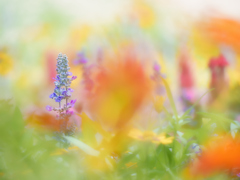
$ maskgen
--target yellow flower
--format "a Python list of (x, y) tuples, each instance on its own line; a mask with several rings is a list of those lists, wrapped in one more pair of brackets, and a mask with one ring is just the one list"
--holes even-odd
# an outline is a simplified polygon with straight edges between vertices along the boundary
[(156, 21), (156, 15), (152, 6), (146, 2), (142, 0), (136, 0), (138, 1), (134, 1), (133, 11), (134, 11), (139, 21), (139, 23), (140, 27), (145, 28), (145, 29), (153, 27)]
[(137, 129), (132, 129), (128, 135), (134, 139), (136, 139), (142, 141), (151, 141), (152, 143), (159, 144), (168, 144), (172, 143), (174, 137), (169, 137), (167, 138), (164, 133), (159, 134), (159, 135), (151, 131), (145, 131), (143, 132)]
[(11, 57), (7, 54), (3, 52), (0, 52), (0, 75), (5, 75), (11, 71), (13, 67), (13, 62)]
[(87, 155), (85, 157), (84, 162), (85, 166), (92, 170), (96, 170), (107, 171), (113, 169), (113, 168), (116, 164), (116, 159), (118, 159), (126, 150), (126, 148), (130, 141), (131, 141), (128, 135), (129, 130), (127, 128), (123, 130), (115, 132), (109, 132), (104, 130), (101, 125), (99, 121), (94, 121), (89, 118), (85, 113), (79, 114), (80, 118), (81, 116), (82, 124), (81, 128), (82, 132), (81, 137), (81, 141), (85, 143), (91, 147), (99, 152), (100, 152), (97, 156)]

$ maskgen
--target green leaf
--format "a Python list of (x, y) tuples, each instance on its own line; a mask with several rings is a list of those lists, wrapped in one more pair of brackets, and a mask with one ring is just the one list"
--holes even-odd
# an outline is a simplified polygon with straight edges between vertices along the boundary
[(81, 150), (90, 155), (94, 156), (98, 156), (100, 153), (100, 152), (94, 149), (81, 141), (75, 138), (68, 136), (64, 136), (64, 138), (71, 142), (73, 144), (80, 148)]
[(170, 89), (168, 85), (168, 84), (165, 79), (161, 77), (161, 81), (162, 80), (166, 90), (168, 98), (169, 98), (170, 104), (173, 109), (174, 114), (177, 119), (178, 117), (178, 115), (175, 103), (174, 104), (174, 100)]
[(222, 115), (215, 114), (211, 113), (203, 112), (197, 112), (197, 114), (198, 114), (214, 119), (218, 119), (218, 121), (222, 121), (230, 123), (232, 121), (234, 121), (230, 119), (225, 117)]
[(239, 128), (239, 126), (234, 123), (231, 123), (230, 125), (230, 129), (232, 137), (235, 138), (235, 134), (236, 134)]

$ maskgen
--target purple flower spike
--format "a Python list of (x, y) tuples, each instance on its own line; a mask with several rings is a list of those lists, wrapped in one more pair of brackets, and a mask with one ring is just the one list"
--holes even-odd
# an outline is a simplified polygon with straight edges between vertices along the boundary
[(78, 76), (72, 76), (71, 80), (75, 80), (77, 77)]
[(47, 105), (46, 108), (47, 111), (52, 111), (53, 108), (51, 106)]
[[(68, 121), (70, 116), (73, 114), (73, 111), (68, 110), (73, 107), (76, 101), (77, 100), (71, 101), (70, 100), (72, 91), (74, 90), (70, 88), (72, 81), (73, 80), (77, 78), (77, 76), (73, 76), (73, 72), (69, 72), (70, 68), (68, 64), (68, 60), (67, 56), (60, 53), (58, 56), (57, 61), (57, 69), (56, 67), (57, 74), (54, 82), (55, 86), (54, 91), (49, 97), (55, 100), (55, 102), (59, 103), (59, 107), (57, 108), (52, 107), (48, 105), (46, 108), (47, 111), (56, 111), (58, 112), (57, 117), (57, 119)], [(62, 133), (66, 133), (68, 132), (67, 123), (63, 123), (60, 127), (60, 132)]]
[(237, 176), (240, 177), (240, 173), (238, 173)]

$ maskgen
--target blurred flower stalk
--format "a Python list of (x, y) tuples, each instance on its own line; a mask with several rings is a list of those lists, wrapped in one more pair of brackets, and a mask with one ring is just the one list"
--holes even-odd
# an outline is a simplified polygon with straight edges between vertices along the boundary
[(57, 119), (59, 121), (60, 129), (61, 132), (65, 133), (67, 126), (68, 121), (70, 116), (74, 113), (70, 108), (73, 108), (75, 103), (76, 103), (76, 100), (71, 100), (69, 103), (70, 97), (71, 99), (71, 94), (74, 90), (70, 88), (71, 82), (77, 78), (77, 76), (72, 76), (72, 72), (69, 72), (70, 68), (68, 64), (68, 60), (66, 55), (62, 55), (61, 52), (58, 56), (57, 61), (57, 67), (56, 69), (57, 73), (54, 84), (55, 84), (55, 88), (54, 91), (49, 97), (59, 103), (59, 107), (58, 108), (52, 107), (48, 105), (46, 108), (49, 111), (56, 111), (58, 112)]

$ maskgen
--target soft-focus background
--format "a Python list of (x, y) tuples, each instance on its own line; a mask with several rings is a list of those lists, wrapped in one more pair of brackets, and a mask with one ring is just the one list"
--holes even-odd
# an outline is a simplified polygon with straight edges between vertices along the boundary
[[(0, 178), (7, 179), (121, 179), (196, 179), (197, 175), (219, 179), (238, 179), (240, 175), (240, 144), (239, 140), (240, 122), (240, 0), (234, 0), (75, 0), (0, 0)], [(68, 74), (64, 69), (67, 65), (63, 64), (61, 77), (55, 74), (58, 53), (67, 54), (70, 68)], [(67, 84), (62, 92), (53, 93), (55, 84), (61, 81), (73, 81), (69, 90)], [(60, 104), (57, 98), (64, 99)], [(59, 54), (59, 63), (63, 57)], [(64, 76), (73, 76), (68, 79)], [(59, 113), (48, 112), (53, 110)]]
[[(54, 0), (50, 1), (42, 0), (31, 1), (21, 0), (0, 1), (0, 51), (1, 55), (0, 70), (1, 98), (13, 97), (18, 104), (28, 107), (35, 105), (44, 106), (49, 100), (48, 95), (53, 86), (51, 82), (55, 72), (55, 60), (59, 51), (67, 55), (72, 64), (78, 52), (83, 52), (90, 62), (95, 62), (99, 53), (109, 56), (127, 46), (132, 46), (140, 57), (148, 61), (159, 62), (173, 89), (177, 92), (180, 87), (180, 72), (179, 59), (184, 55), (188, 62), (195, 90), (196, 94), (201, 94), (208, 88), (211, 76), (208, 64), (210, 59), (223, 54), (229, 63), (226, 75), (231, 86), (239, 81), (239, 50), (240, 46), (238, 40), (240, 36), (239, 28), (240, 4), (238, 0), (225, 1), (209, 0), (197, 0), (193, 1), (177, 0), (164, 1), (158, 0), (91, 0), (87, 1), (79, 0)], [(80, 68), (76, 66), (71, 68), (80, 74)], [(73, 85), (77, 86), (81, 78)]]

